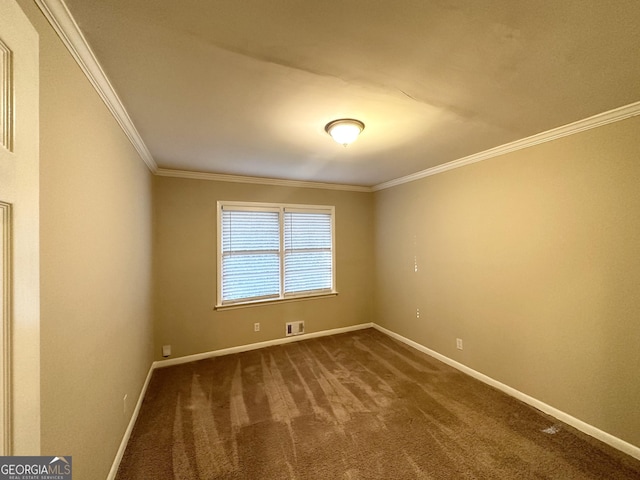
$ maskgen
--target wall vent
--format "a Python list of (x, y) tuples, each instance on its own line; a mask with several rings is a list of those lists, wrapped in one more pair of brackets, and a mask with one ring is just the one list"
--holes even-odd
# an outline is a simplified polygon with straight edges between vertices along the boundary
[(286, 336), (290, 336), (303, 334), (305, 330), (304, 327), (304, 321), (297, 321), (295, 322), (290, 322), (286, 323)]

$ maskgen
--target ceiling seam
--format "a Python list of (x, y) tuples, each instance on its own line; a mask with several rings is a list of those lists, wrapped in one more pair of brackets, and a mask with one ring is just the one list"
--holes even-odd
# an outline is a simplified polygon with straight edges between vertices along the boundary
[(116, 93), (63, 0), (34, 0), (81, 68), (129, 139), (146, 165), (153, 174), (161, 176), (284, 186), (370, 192), (374, 192), (417, 180), (516, 151), (640, 115), (640, 101), (611, 110), (562, 126), (433, 167), (411, 174), (371, 186), (363, 186), (257, 177), (176, 170), (159, 168)]
[(614, 109), (562, 126), (515, 141), (442, 164), (405, 176), (375, 185), (371, 187), (372, 191), (378, 191), (414, 181), (451, 170), (537, 145), (548, 142), (585, 131), (640, 115), (640, 101)]

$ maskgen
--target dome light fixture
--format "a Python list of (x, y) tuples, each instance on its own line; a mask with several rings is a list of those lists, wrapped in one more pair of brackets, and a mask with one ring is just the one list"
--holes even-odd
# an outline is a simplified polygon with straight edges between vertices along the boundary
[(338, 119), (330, 122), (325, 126), (325, 131), (338, 143), (346, 147), (348, 145), (354, 142), (358, 138), (359, 134), (363, 131), (365, 126), (363, 122), (353, 119)]

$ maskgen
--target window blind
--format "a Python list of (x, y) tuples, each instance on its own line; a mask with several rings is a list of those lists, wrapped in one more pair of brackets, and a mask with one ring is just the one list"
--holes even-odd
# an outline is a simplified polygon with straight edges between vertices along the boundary
[(335, 291), (333, 243), (334, 207), (224, 202), (219, 202), (219, 238), (218, 262), (219, 268), (217, 306), (229, 305), (331, 293)]
[(311, 213), (295, 211), (284, 210), (284, 294), (288, 294), (326, 290), (331, 290), (333, 285), (332, 234), (332, 217), (330, 213)]
[(280, 296), (280, 224), (278, 211), (250, 211), (222, 209), (222, 271), (221, 275), (222, 287), (222, 300), (227, 302), (232, 301), (265, 299)]

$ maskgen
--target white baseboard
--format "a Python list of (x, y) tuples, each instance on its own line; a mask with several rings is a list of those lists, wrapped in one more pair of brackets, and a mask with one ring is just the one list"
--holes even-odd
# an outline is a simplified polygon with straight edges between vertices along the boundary
[(145, 381), (142, 388), (135, 407), (126, 430), (123, 437), (115, 458), (106, 480), (114, 480), (117, 474), (118, 469), (137, 419), (154, 369), (154, 365), (152, 364), (149, 370)]
[(371, 324), (375, 329), (441, 361), (497, 389), (542, 411), (588, 435), (593, 437), (612, 447), (640, 460), (640, 448), (593, 426), (562, 411), (515, 389), (428, 348), (418, 343), (389, 330), (376, 324)]
[(313, 338), (339, 334), (373, 327), (372, 322), (346, 327), (303, 334), (229, 348), (197, 354), (166, 360), (154, 361), (151, 366), (140, 394), (131, 418), (120, 445), (110, 471), (106, 480), (115, 480), (116, 475), (136, 421), (153, 372), (156, 368), (160, 368), (187, 363), (204, 359), (263, 348), (270, 346), (288, 343)]
[(332, 335), (354, 331), (373, 327), (373, 323), (366, 323), (356, 325), (328, 330), (321, 331), (280, 338), (272, 340), (243, 345), (219, 350), (200, 353), (171, 359), (155, 361), (152, 368), (160, 368), (187, 363), (214, 357), (242, 352), (283, 344), (314, 338)]
[(151, 366), (129, 423), (124, 435), (110, 471), (107, 480), (114, 480), (137, 418), (153, 372), (157, 368), (172, 366), (214, 357), (247, 351), (314, 338), (339, 334), (373, 327), (379, 331), (445, 363), (489, 385), (494, 387), (515, 398), (522, 401), (587, 434), (635, 458), (640, 460), (640, 448), (614, 436), (530, 396), (466, 366), (420, 344), (374, 323), (365, 323), (352, 326), (304, 334), (207, 352), (166, 360), (155, 361)]

